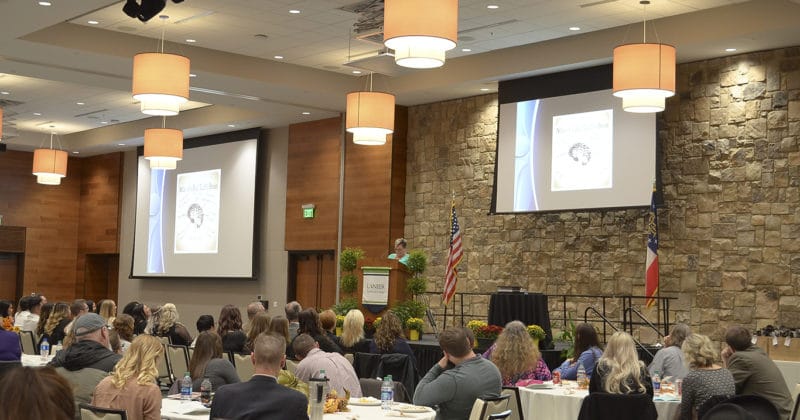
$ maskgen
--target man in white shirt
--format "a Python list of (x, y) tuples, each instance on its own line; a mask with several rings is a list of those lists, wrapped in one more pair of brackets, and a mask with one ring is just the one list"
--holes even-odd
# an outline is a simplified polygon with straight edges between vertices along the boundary
[(319, 344), (309, 334), (299, 334), (292, 344), (296, 358), (300, 361), (297, 366), (295, 374), (300, 380), (306, 382), (321, 370), (325, 370), (326, 376), (329, 380), (330, 389), (335, 389), (340, 397), (344, 397), (346, 388), (350, 393), (351, 397), (362, 397), (359, 380), (351, 363), (339, 353), (329, 353), (319, 349)]
[(27, 298), (28, 307), (28, 311), (20, 312), (16, 318), (14, 326), (19, 328), (24, 331), (31, 331), (35, 332), (38, 324), (42, 307), (47, 301), (44, 296), (35, 294)]

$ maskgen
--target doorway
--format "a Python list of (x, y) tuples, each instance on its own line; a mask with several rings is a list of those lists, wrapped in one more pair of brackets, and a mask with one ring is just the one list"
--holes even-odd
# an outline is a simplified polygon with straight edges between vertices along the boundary
[(332, 249), (322, 251), (295, 251), (289, 253), (289, 264), (287, 301), (297, 300), (303, 308), (314, 307), (320, 310), (327, 309), (335, 303), (336, 297), (336, 284), (337, 283), (335, 253)]

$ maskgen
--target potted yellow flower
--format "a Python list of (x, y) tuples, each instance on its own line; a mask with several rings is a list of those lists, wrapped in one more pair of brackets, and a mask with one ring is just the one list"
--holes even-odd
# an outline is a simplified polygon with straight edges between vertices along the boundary
[(409, 330), (409, 339), (412, 341), (418, 341), (420, 338), (422, 330), (424, 326), (424, 322), (421, 318), (411, 317), (406, 322), (406, 326)]
[[(488, 326), (487, 322), (478, 320), (472, 320), (467, 323), (467, 328), (472, 331), (473, 334), (476, 338), (478, 335), (478, 331), (482, 328)], [(473, 348), (478, 346), (478, 340), (476, 339), (473, 344)]]
[(337, 337), (342, 335), (343, 325), (345, 318), (345, 316), (341, 315), (336, 315), (336, 333)]
[(534, 345), (538, 348), (539, 341), (546, 339), (546, 333), (540, 325), (532, 324), (527, 326), (528, 333), (534, 341)]

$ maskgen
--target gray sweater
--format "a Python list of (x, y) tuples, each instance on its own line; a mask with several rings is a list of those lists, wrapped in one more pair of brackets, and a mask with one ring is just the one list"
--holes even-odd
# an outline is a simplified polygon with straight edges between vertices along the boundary
[(494, 364), (478, 355), (450, 369), (442, 369), (438, 364), (434, 365), (422, 379), (416, 388), (413, 399), (414, 404), (428, 406), (438, 406), (437, 420), (465, 420), (469, 418), (472, 407), (477, 398), (495, 397), (500, 395), (502, 384), (500, 372)]

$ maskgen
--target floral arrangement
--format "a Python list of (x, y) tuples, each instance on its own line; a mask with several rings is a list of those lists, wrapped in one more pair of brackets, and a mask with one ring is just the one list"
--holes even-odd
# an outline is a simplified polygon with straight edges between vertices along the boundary
[(342, 328), (345, 318), (345, 316), (341, 315), (337, 315), (336, 318), (336, 325), (334, 325), (338, 328)]
[(495, 325), (486, 325), (476, 329), (475, 334), (476, 338), (487, 339), (495, 340), (498, 336), (503, 330), (503, 327)]
[(409, 318), (406, 322), (406, 327), (410, 330), (422, 331), (422, 330), (424, 326), (424, 322), (421, 318), (411, 317), (413, 318)]
[(377, 330), (379, 328), (381, 321), (382, 318), (380, 317), (376, 317), (372, 324), (373, 328), (374, 328)]
[(478, 320), (472, 320), (467, 323), (467, 328), (471, 330), (476, 336), (479, 329), (488, 325), (486, 322)]
[(546, 338), (546, 334), (542, 327), (539, 327), (541, 326), (534, 324), (532, 324), (527, 326), (527, 331), (531, 338), (538, 340), (543, 340)]

